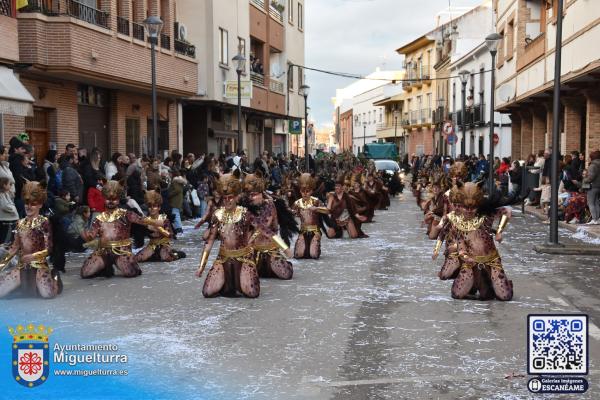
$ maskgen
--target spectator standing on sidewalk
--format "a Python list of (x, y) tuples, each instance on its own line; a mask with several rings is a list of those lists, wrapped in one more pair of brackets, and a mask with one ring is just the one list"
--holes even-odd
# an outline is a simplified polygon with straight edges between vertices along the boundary
[(600, 225), (600, 206), (599, 202), (600, 192), (600, 151), (596, 150), (590, 154), (590, 158), (591, 162), (587, 171), (584, 171), (583, 184), (590, 184), (590, 188), (587, 192), (587, 202), (593, 219), (587, 224), (596, 225)]
[(172, 173), (173, 178), (168, 190), (168, 194), (169, 204), (172, 210), (173, 217), (173, 224), (175, 233), (183, 233), (181, 218), (181, 211), (183, 207), (184, 186), (188, 183), (185, 179), (176, 168)]
[(19, 218), (18, 212), (14, 203), (14, 194), (11, 190), (14, 186), (7, 176), (2, 176), (0, 179), (0, 244), (8, 243), (12, 241), (12, 233)]

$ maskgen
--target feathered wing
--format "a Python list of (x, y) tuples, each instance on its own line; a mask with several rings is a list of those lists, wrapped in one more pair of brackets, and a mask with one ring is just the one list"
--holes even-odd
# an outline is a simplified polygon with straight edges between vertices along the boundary
[(488, 215), (495, 213), (497, 209), (501, 207), (510, 206), (521, 203), (529, 194), (530, 190), (527, 190), (525, 194), (520, 195), (516, 193), (512, 193), (507, 196), (502, 196), (501, 191), (495, 191), (494, 195), (490, 198), (486, 198), (478, 210), (481, 214)]
[(279, 197), (274, 197), (273, 200), (276, 208), (278, 221), (279, 225), (280, 235), (288, 246), (290, 245), (292, 236), (299, 233), (299, 229), (298, 224), (292, 212), (283, 199)]

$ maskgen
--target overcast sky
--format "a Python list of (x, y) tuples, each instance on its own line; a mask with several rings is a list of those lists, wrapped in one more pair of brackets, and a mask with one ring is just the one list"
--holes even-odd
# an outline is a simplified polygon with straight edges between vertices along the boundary
[[(321, 69), (366, 75), (378, 68), (390, 70), (402, 68), (401, 58), (394, 50), (434, 28), (434, 18), (437, 13), (448, 8), (448, 0), (306, 0), (306, 39), (306, 66)], [(311, 118), (315, 120), (318, 127), (332, 123), (333, 106), (330, 99), (335, 96), (335, 89), (349, 85), (353, 80), (311, 71), (307, 71), (307, 83), (311, 88), (309, 103)], [(451, 0), (451, 6), (474, 6), (480, 4), (482, 0)]]

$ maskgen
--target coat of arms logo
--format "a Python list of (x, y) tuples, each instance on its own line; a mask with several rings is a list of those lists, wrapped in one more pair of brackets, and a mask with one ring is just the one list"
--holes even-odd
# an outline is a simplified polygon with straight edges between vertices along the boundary
[(50, 361), (49, 352), (49, 343), (48, 339), (54, 329), (42, 325), (36, 326), (30, 324), (25, 327), (19, 324), (15, 329), (9, 326), (9, 332), (13, 336), (12, 351), (12, 371), (14, 379), (22, 385), (30, 388), (38, 386), (45, 382), (49, 375), (49, 365)]

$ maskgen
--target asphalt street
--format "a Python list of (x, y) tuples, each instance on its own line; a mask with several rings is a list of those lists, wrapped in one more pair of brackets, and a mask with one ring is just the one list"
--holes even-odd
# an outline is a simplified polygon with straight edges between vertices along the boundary
[[(189, 258), (168, 264), (143, 264), (144, 275), (133, 279), (120, 278), (83, 280), (78, 277), (84, 254), (69, 255), (63, 295), (50, 301), (17, 297), (0, 301), (0, 306), (26, 320), (44, 315), (57, 331), (67, 331), (89, 338), (89, 342), (115, 343), (134, 354), (128, 368), (148, 368), (161, 371), (151, 379), (153, 385), (186, 387), (191, 398), (288, 399), (316, 399), (533, 398), (527, 390), (526, 316), (535, 313), (586, 313), (590, 315), (590, 391), (583, 398), (599, 398), (600, 360), (600, 282), (598, 257), (538, 255), (531, 248), (545, 240), (547, 228), (533, 217), (516, 213), (499, 248), (507, 274), (514, 283), (515, 296), (512, 302), (453, 300), (450, 295), (451, 281), (440, 281), (436, 275), (442, 260), (431, 261), (433, 242), (426, 239), (420, 223), (422, 216), (410, 194), (403, 200), (394, 199), (390, 210), (376, 213), (375, 222), (363, 228), (370, 238), (355, 240), (324, 240), (321, 260), (295, 261), (293, 281), (262, 280), (259, 299), (231, 298), (204, 299), (201, 294), (203, 280), (194, 277), (201, 248), (200, 231), (193, 231), (191, 221), (176, 246), (187, 252)], [(572, 233), (560, 231), (564, 237)]]

